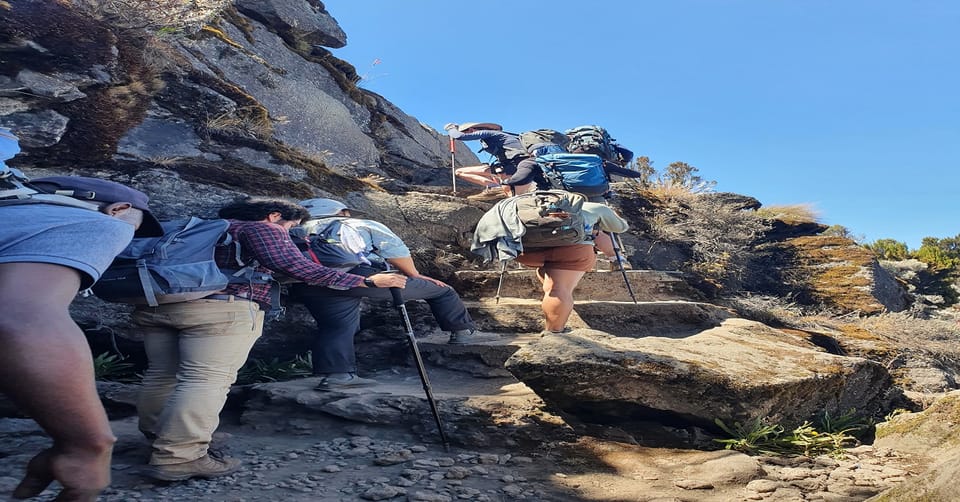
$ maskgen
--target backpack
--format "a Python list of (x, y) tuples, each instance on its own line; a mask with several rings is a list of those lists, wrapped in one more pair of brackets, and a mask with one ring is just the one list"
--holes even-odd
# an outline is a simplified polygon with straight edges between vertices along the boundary
[(604, 128), (594, 125), (586, 125), (566, 130), (565, 133), (570, 139), (569, 143), (566, 145), (569, 152), (574, 153), (593, 154), (598, 155), (604, 160), (616, 162), (618, 157), (614, 144), (614, 140)]
[(565, 148), (569, 141), (568, 137), (562, 133), (551, 129), (539, 129), (537, 130), (529, 131), (519, 134), (519, 141), (526, 151), (532, 154), (536, 154), (533, 150), (535, 146), (546, 144), (558, 145), (562, 148)]
[(349, 232), (359, 238), (356, 231), (337, 218), (325, 225), (314, 227), (311, 235), (307, 236), (305, 230), (301, 236), (291, 231), (291, 236), (295, 243), (307, 258), (326, 267), (336, 269), (342, 272), (346, 272), (361, 264), (370, 264), (369, 260), (364, 257), (365, 253), (355, 245), (350, 245), (351, 238), (345, 236), (343, 232)]
[[(271, 274), (256, 271), (257, 262), (246, 265), (239, 262), (239, 244), (235, 243), (228, 232), (229, 222), (223, 219), (206, 220), (193, 217), (162, 223), (165, 234), (161, 237), (134, 238), (129, 246), (120, 253), (91, 289), (95, 295), (104, 300), (111, 302), (153, 306), (199, 299), (222, 290), (230, 283), (253, 283), (264, 284), (272, 282)], [(214, 258), (216, 247), (229, 245), (237, 246), (238, 270), (221, 270)]]
[(584, 195), (558, 190), (528, 192), (515, 197), (517, 213), (521, 222), (526, 229), (521, 241), (524, 248), (547, 248), (578, 244), (584, 241), (586, 237), (585, 222), (581, 207), (586, 200)]
[(554, 153), (539, 156), (534, 159), (541, 168), (546, 178), (555, 189), (577, 192), (590, 197), (600, 196), (608, 192), (610, 188), (603, 164), (603, 160), (598, 155), (565, 153)]

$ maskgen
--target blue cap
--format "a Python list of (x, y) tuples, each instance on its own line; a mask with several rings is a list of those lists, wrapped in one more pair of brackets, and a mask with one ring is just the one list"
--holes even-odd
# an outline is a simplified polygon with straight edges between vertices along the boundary
[(143, 221), (135, 235), (139, 237), (158, 237), (165, 234), (160, 223), (150, 211), (148, 205), (149, 197), (140, 191), (118, 183), (102, 179), (77, 176), (55, 176), (33, 179), (30, 184), (38, 189), (57, 193), (82, 200), (112, 203), (121, 202), (128, 202), (133, 207), (143, 212)]

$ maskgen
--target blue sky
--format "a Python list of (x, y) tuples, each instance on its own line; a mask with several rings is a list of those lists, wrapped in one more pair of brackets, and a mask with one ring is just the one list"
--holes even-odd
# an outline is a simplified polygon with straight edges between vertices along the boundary
[(676, 160), (696, 166), (704, 179), (717, 181), (717, 190), (753, 196), (765, 205), (810, 204), (821, 214), (821, 223), (842, 225), (868, 242), (890, 237), (917, 249), (923, 237), (952, 237), (960, 234), (956, 208), (960, 183), (960, 7), (960, 2), (915, 0), (726, 0), (618, 1), (529, 0), (474, 2), (427, 0), (328, 0), (324, 4), (348, 35), (348, 45), (333, 52), (356, 66), (364, 87), (382, 95), (419, 120), (439, 130), (446, 122), (493, 121), (514, 132), (544, 127), (558, 129), (593, 123), (605, 126), (620, 143), (652, 159), (659, 170)]

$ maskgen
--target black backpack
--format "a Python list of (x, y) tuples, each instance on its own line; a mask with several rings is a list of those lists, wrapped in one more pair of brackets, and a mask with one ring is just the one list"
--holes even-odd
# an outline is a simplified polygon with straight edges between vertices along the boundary
[(515, 197), (518, 216), (526, 231), (520, 240), (524, 248), (545, 248), (579, 244), (586, 238), (585, 222), (581, 207), (586, 200), (583, 195), (559, 190), (549, 190), (524, 193)]
[(571, 139), (567, 145), (567, 150), (572, 153), (579, 153), (599, 155), (604, 160), (617, 162), (619, 158), (615, 146), (615, 142), (604, 128), (594, 125), (585, 125), (566, 130), (565, 134)]
[[(244, 264), (240, 262), (239, 244), (235, 243), (228, 232), (229, 222), (223, 219), (207, 220), (193, 217), (188, 219), (162, 222), (164, 233), (162, 237), (135, 238), (117, 257), (92, 288), (94, 294), (105, 301), (128, 304), (153, 306), (199, 299), (222, 290), (230, 283), (253, 283), (264, 284), (272, 282), (271, 274), (256, 271), (257, 263)], [(237, 269), (221, 269), (214, 260), (216, 247), (236, 245)]]

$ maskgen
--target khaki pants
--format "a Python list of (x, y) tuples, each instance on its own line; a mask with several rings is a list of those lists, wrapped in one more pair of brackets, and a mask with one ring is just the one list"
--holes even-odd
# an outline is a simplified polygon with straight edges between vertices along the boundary
[(138, 403), (139, 427), (149, 438), (155, 436), (150, 465), (164, 465), (188, 462), (205, 456), (213, 433), (219, 424), (219, 414), (225, 403), (227, 394), (254, 343), (262, 333), (264, 315), (256, 303), (240, 299), (230, 301), (202, 299), (150, 308), (141, 306), (133, 315), (133, 319), (142, 329), (148, 362)]

